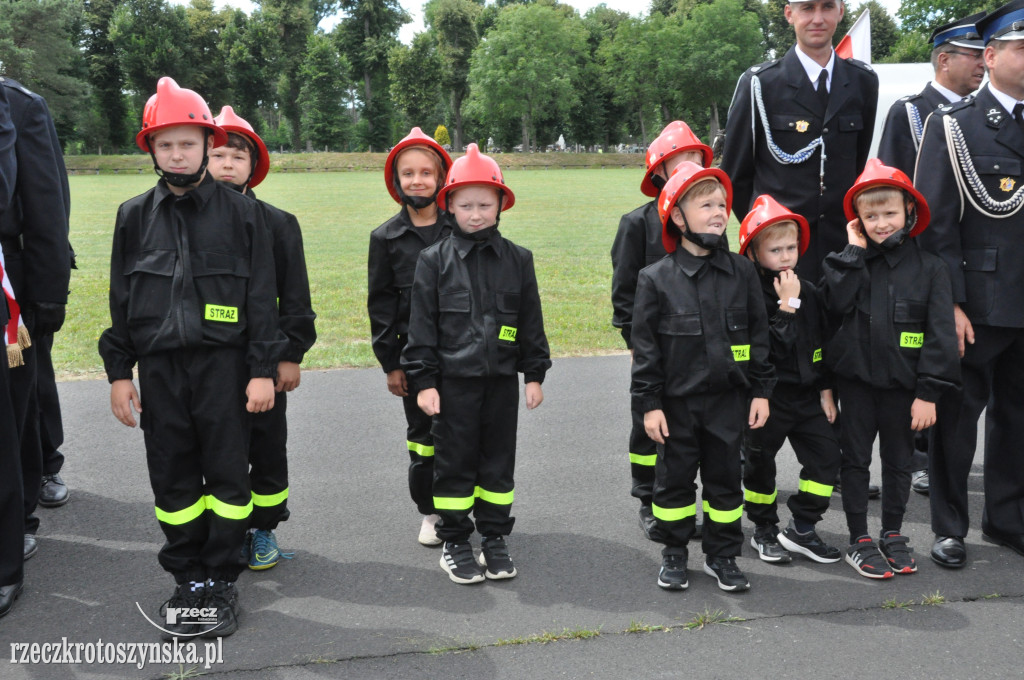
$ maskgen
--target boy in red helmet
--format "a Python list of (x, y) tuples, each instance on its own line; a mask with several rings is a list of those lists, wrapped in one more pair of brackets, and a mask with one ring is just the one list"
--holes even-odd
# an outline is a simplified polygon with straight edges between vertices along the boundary
[[(226, 636), (238, 629), (238, 595), (234, 583), (243, 566), (239, 557), (253, 507), (248, 475), (249, 415), (273, 408), (275, 372), (286, 342), (278, 327), (273, 257), (269, 235), (258, 204), (212, 179), (206, 171), (209, 151), (227, 140), (201, 97), (164, 76), (146, 107), (136, 144), (151, 155), (160, 180), (153, 189), (122, 204), (118, 210), (111, 257), (110, 296), (111, 325), (100, 337), (99, 348), (111, 386), (111, 411), (125, 426), (136, 426), (133, 410), (140, 413), (157, 517), (167, 540), (159, 554), (160, 565), (174, 576), (177, 588), (161, 609), (161, 627), (166, 636)], [(216, 608), (216, 623), (175, 615), (198, 608)], [(145, 409), (131, 379), (136, 362)]]
[[(844, 559), (862, 576), (879, 579), (916, 572), (916, 562), (901, 529), (910, 489), (910, 467), (914, 433), (935, 424), (938, 396), (961, 381), (949, 270), (938, 257), (920, 249), (913, 238), (927, 227), (930, 216), (928, 205), (903, 172), (871, 158), (844, 200), (849, 245), (843, 251), (830, 253), (824, 261), (824, 294), (831, 313), (841, 316), (841, 325), (827, 347), (826, 357), (842, 396), (843, 426), (841, 431), (843, 504), (851, 540)], [(882, 509), (880, 541), (873, 542), (867, 527), (868, 470), (876, 434), (880, 440), (882, 467)]]
[(214, 120), (227, 134), (227, 143), (210, 151), (209, 172), (214, 179), (254, 199), (260, 207), (272, 237), (278, 301), (279, 325), (288, 340), (288, 345), (278, 364), (274, 409), (253, 416), (249, 459), (253, 506), (250, 528), (243, 545), (243, 553), (251, 570), (263, 570), (275, 567), (281, 556), (274, 532), (279, 523), (288, 519), (287, 421), (286, 416), (287, 394), (300, 385), (300, 362), (316, 340), (315, 314), (312, 308), (301, 230), (296, 217), (257, 198), (252, 190), (267, 177), (270, 164), (267, 147), (248, 122), (236, 114), (231, 106), (225, 106)]
[[(437, 201), (457, 222), (450, 236), (420, 253), (413, 286), (408, 342), (400, 358), (419, 406), (426, 415), (434, 417), (435, 465), (432, 503), (440, 517), (435, 534), (445, 542), (439, 564), (455, 583), (468, 584), (490, 579), (507, 579), (517, 575), (505, 539), (513, 527), (512, 509), (518, 408), (517, 373), (524, 373), (526, 407), (533, 410), (544, 400), (541, 384), (551, 364), (531, 252), (505, 239), (498, 231), (499, 214), (515, 203), (513, 192), (505, 186), (499, 165), (470, 143), (465, 155), (453, 163)], [(470, 512), (483, 539), (478, 560), (469, 541), (474, 525)]]
[[(767, 194), (756, 198), (752, 209), (742, 221), (739, 236), (739, 252), (754, 262), (761, 281), (761, 289), (769, 320), (770, 359), (778, 378), (770, 401), (771, 417), (763, 428), (747, 430), (744, 437), (744, 505), (748, 517), (756, 526), (750, 543), (763, 561), (779, 564), (791, 562), (793, 551), (820, 563), (838, 563), (842, 555), (838, 549), (824, 543), (814, 530), (829, 505), (833, 484), (840, 467), (840, 448), (832, 427), (837, 412), (822, 352), (827, 324), (825, 306), (815, 285), (796, 276), (795, 268), (809, 241), (808, 220), (788, 210)], [(801, 466), (798, 489), (786, 502), (793, 516), (787, 528), (779, 533), (775, 457), (788, 437)]]
[(715, 578), (721, 590), (746, 591), (750, 585), (735, 561), (742, 549), (740, 469), (740, 442), (745, 427), (762, 428), (769, 414), (768, 402), (775, 379), (769, 356), (768, 323), (755, 267), (746, 257), (728, 252), (726, 234), (732, 191), (728, 176), (720, 170), (683, 161), (665, 185), (658, 203), (664, 247), (669, 256), (642, 270), (638, 280), (632, 329), (634, 352), (631, 393), (636, 408), (644, 414), (645, 431), (658, 445), (652, 506), (656, 523), (651, 537), (664, 545), (658, 586), (678, 591), (687, 588), (688, 543), (694, 534), (696, 510), (695, 480), (699, 469), (702, 482), (704, 572)]
[(434, 508), (432, 493), (435, 449), (431, 428), (432, 419), (417, 406), (415, 395), (409, 390), (407, 377), (401, 365), (400, 356), (408, 337), (410, 295), (417, 259), (422, 250), (451, 234), (449, 216), (439, 208), (436, 200), (451, 162), (450, 155), (434, 140), (415, 127), (390, 152), (385, 163), (385, 184), (390, 195), (401, 207), (400, 212), (371, 232), (368, 259), (368, 310), (371, 327), (373, 351), (386, 375), (386, 386), (390, 393), (402, 399), (407, 426), (406, 437), (409, 458), (408, 479), (409, 492), (421, 516), (418, 539), (421, 545), (435, 546), (441, 543), (434, 528), (438, 518)]
[[(654, 199), (622, 217), (611, 250), (613, 270), (612, 283), (613, 326), (620, 329), (627, 348), (632, 350), (631, 329), (637, 281), (640, 270), (666, 256), (661, 240), (662, 227), (657, 208), (657, 195), (680, 162), (689, 161), (709, 168), (713, 158), (712, 149), (700, 141), (684, 121), (670, 122), (650, 145), (646, 154), (646, 171), (640, 187), (642, 193)], [(640, 527), (649, 539), (654, 519), (651, 509), (657, 444), (647, 436), (643, 424), (643, 414), (631, 408), (632, 420), (629, 443), (629, 457), (632, 482), (631, 495), (640, 501)]]

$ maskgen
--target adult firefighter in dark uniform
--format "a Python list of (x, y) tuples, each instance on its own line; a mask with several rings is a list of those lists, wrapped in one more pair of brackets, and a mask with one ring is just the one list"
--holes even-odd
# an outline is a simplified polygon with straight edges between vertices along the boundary
[(930, 555), (940, 565), (957, 568), (966, 565), (965, 537), (969, 529), (967, 481), (974, 457), (979, 414), (987, 407), (984, 467), (984, 509), (981, 522), (984, 537), (1024, 555), (1024, 457), (1019, 446), (1024, 437), (1024, 309), (1021, 298), (1024, 279), (1024, 51), (1024, 0), (1013, 0), (976, 23), (985, 45), (984, 58), (990, 80), (973, 98), (937, 110), (927, 121), (918, 159), (915, 183), (932, 208), (932, 227), (922, 235), (921, 245), (944, 259), (951, 271), (957, 333), (962, 354), (963, 393), (942, 398), (930, 444), (930, 476), (932, 527), (937, 537)]
[(901, 98), (890, 107), (883, 127), (877, 155), (885, 165), (899, 168), (909, 176), (913, 174), (926, 118), (941, 105), (956, 103), (979, 88), (984, 77), (983, 45), (974, 23), (986, 14), (981, 12), (936, 28), (930, 37), (933, 44), (931, 61), (936, 76), (920, 93)]
[(729, 110), (721, 168), (731, 177), (734, 189), (733, 209), (739, 221), (748, 213), (756, 196), (767, 194), (809, 220), (811, 235), (809, 249), (798, 265), (801, 277), (817, 283), (821, 274), (821, 262), (830, 251), (843, 249), (847, 241), (842, 204), (844, 195), (861, 171), (869, 154), (878, 94), (878, 78), (869, 65), (856, 60), (839, 58), (832, 48), (832, 37), (845, 9), (840, 0), (792, 1), (784, 7), (787, 21), (794, 27), (797, 42), (783, 57), (751, 67), (740, 78)]

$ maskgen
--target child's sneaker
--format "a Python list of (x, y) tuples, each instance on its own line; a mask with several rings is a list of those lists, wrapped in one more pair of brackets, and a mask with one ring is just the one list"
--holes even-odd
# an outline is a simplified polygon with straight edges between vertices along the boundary
[(837, 548), (827, 545), (817, 534), (813, 529), (809, 532), (801, 534), (795, 530), (792, 520), (785, 530), (778, 534), (778, 542), (788, 551), (801, 554), (819, 563), (827, 564), (838, 562), (842, 556), (841, 551)]
[(893, 577), (893, 573), (889, 568), (888, 562), (870, 536), (865, 535), (858, 538), (846, 551), (845, 561), (851, 565), (860, 575), (874, 579), (887, 579)]
[(440, 559), (440, 566), (446, 571), (453, 582), (460, 584), (471, 584), (481, 582), (485, 580), (484, 572), (477, 563), (471, 545), (468, 541), (456, 542), (445, 541)]
[(442, 540), (436, 536), (436, 524), (439, 519), (438, 514), (431, 514), (429, 515), (424, 515), (421, 524), (418, 537), (418, 542), (425, 546), (436, 546), (441, 544)]
[(204, 607), (217, 608), (217, 624), (212, 628), (202, 633), (202, 637), (208, 638), (223, 637), (229, 636), (238, 630), (238, 592), (233, 582), (223, 581), (212, 581), (206, 588), (206, 596), (203, 603)]
[(719, 588), (725, 591), (743, 591), (749, 589), (749, 582), (737, 565), (734, 557), (708, 556), (705, 561), (703, 569), (706, 574), (716, 578)]
[(657, 584), (662, 588), (670, 590), (685, 590), (688, 586), (687, 569), (688, 551), (684, 547), (680, 553), (678, 548), (674, 548), (672, 553), (664, 553)]
[(911, 574), (917, 571), (916, 562), (911, 553), (912, 552), (908, 545), (908, 538), (895, 531), (887, 531), (880, 537), (879, 548), (882, 554), (887, 560), (893, 571), (898, 574)]
[(757, 552), (762, 561), (781, 564), (792, 562), (792, 556), (780, 543), (778, 539), (779, 531), (776, 525), (755, 526), (754, 534), (750, 540), (750, 544)]
[(486, 568), (485, 577), (492, 580), (509, 579), (517, 576), (517, 571), (509, 554), (508, 548), (503, 536), (495, 536), (493, 537), (484, 537), (481, 546), (482, 550), (478, 558), (478, 565)]
[(279, 561), (281, 556), (273, 531), (257, 529), (247, 536), (247, 541), (249, 545), (248, 568), (252, 570), (263, 570), (273, 568)]
[(171, 597), (161, 605), (158, 611), (161, 625), (162, 637), (167, 641), (177, 636), (190, 637), (200, 633), (199, 624), (179, 622), (176, 616), (171, 616), (171, 621), (168, 620), (167, 612), (169, 608), (178, 610), (202, 608), (206, 590), (204, 582), (185, 582), (177, 585)]

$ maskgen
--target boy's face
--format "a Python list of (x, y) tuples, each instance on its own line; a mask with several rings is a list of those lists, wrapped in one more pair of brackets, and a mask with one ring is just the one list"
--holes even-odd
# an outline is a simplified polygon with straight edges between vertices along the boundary
[(243, 185), (250, 178), (252, 167), (252, 159), (248, 149), (240, 149), (225, 145), (213, 149), (209, 154), (208, 170), (214, 180), (227, 182), (239, 186)]
[(670, 177), (674, 171), (682, 162), (687, 161), (703, 166), (703, 154), (697, 151), (687, 151), (670, 157), (656, 168), (656, 173), (666, 180)]
[(499, 193), (497, 189), (486, 185), (469, 185), (458, 189), (454, 194), (448, 197), (448, 210), (453, 214), (460, 229), (466, 233), (472, 233), (492, 226), (496, 223), (499, 211)]
[[(795, 222), (789, 221), (780, 224), (790, 225), (792, 228), (774, 231), (758, 239), (753, 250), (757, 260), (765, 270), (778, 272), (792, 269), (796, 266), (799, 256), (799, 232)], [(747, 255), (752, 255), (749, 250)]]
[(857, 205), (858, 212), (866, 237), (877, 244), (881, 244), (886, 238), (903, 229), (906, 223), (906, 212), (912, 209), (915, 204), (911, 201), (904, 201), (900, 196), (894, 195), (889, 197), (885, 201), (862, 207)]
[(208, 148), (204, 150), (204, 133), (200, 127), (193, 125), (182, 125), (167, 128), (158, 131), (150, 136), (150, 146), (153, 152), (157, 165), (162, 171), (178, 174), (192, 174), (198, 172), (202, 164), (204, 152), (212, 147), (213, 141), (212, 135), (207, 139)]
[(672, 210), (671, 216), (678, 227), (683, 228), (683, 215), (692, 233), (712, 233), (720, 235), (724, 233), (728, 222), (728, 212), (726, 206), (726, 197), (724, 189), (720, 186), (712, 192), (698, 197), (693, 196), (692, 191), (683, 197)]
[(813, 0), (805, 2), (796, 2), (786, 5), (784, 11), (786, 19), (794, 28), (798, 44), (806, 51), (822, 49), (831, 46), (832, 39), (838, 24), (844, 13), (843, 3), (839, 0)]
[(440, 180), (438, 176), (438, 164), (436, 155), (426, 150), (416, 148), (407, 150), (400, 154), (396, 161), (396, 171), (402, 191), (409, 196), (433, 196)]

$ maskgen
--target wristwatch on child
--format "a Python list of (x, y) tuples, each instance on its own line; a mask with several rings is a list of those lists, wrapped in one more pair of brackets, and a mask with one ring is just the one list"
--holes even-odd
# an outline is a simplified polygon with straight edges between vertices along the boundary
[[(795, 310), (800, 308), (801, 304), (801, 300), (796, 297), (789, 297), (786, 303), (789, 307)], [(780, 299), (777, 303), (781, 306), (784, 302)]]

